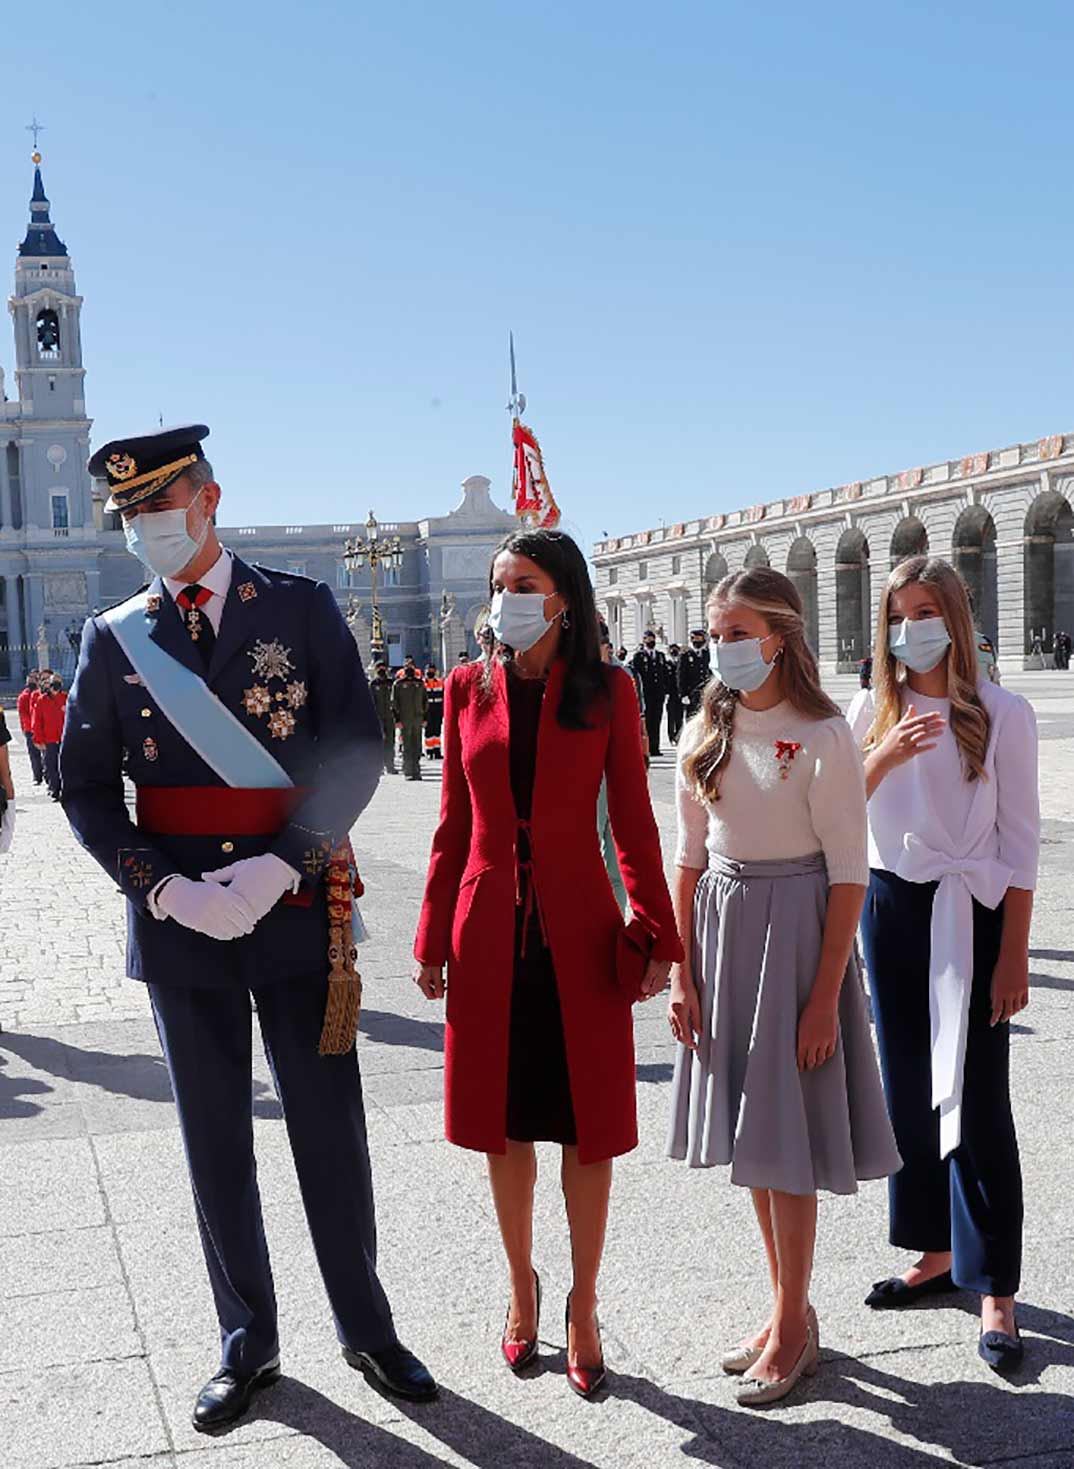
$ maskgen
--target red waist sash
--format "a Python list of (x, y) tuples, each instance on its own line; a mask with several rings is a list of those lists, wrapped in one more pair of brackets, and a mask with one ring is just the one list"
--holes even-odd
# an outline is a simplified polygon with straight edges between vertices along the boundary
[(138, 786), (136, 796), (136, 818), (139, 829), (161, 835), (234, 837), (275, 835), (285, 824), (307, 794), (306, 787), (266, 788)]

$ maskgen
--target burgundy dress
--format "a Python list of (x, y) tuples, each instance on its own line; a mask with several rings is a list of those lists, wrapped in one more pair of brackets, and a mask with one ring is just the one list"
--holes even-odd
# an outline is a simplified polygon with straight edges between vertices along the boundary
[(514, 962), (511, 1004), (507, 1099), (507, 1138), (520, 1142), (549, 1141), (573, 1146), (577, 1141), (557, 981), (551, 953), (544, 935), (529, 862), (528, 823), (531, 815), (539, 726), (545, 688), (544, 680), (523, 678), (510, 672), (507, 678), (510, 719), (510, 775), (519, 829), (520, 902), (516, 910)]

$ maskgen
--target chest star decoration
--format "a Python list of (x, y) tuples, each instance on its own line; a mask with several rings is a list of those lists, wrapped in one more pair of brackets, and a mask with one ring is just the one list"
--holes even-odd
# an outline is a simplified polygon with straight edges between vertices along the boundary
[(250, 653), (255, 676), (266, 681), (276, 678), (284, 679), (294, 671), (290, 656), (291, 649), (284, 647), (277, 639), (270, 642), (259, 641), (255, 643)]

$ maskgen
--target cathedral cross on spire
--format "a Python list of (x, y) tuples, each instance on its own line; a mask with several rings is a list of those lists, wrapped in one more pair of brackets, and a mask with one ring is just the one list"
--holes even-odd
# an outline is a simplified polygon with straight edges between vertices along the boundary
[(34, 148), (37, 152), (38, 142), (38, 136), (40, 132), (45, 130), (44, 125), (40, 124), (37, 119), (35, 112), (31, 124), (27, 126), (25, 130), (33, 133), (34, 139)]

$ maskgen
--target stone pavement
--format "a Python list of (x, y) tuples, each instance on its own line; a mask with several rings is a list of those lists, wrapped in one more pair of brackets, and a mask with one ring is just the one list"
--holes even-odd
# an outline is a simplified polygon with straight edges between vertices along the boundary
[[(974, 1302), (959, 1299), (897, 1315), (869, 1314), (860, 1303), (869, 1284), (902, 1263), (886, 1242), (884, 1187), (870, 1184), (854, 1199), (823, 1198), (815, 1291), (824, 1347), (821, 1371), (788, 1405), (760, 1415), (736, 1408), (716, 1356), (767, 1313), (764, 1265), (747, 1197), (719, 1172), (690, 1173), (661, 1157), (672, 1053), (661, 1001), (636, 1012), (642, 1147), (617, 1165), (601, 1308), (611, 1389), (594, 1405), (575, 1399), (564, 1382), (562, 1311), (570, 1264), (553, 1148), (541, 1148), (536, 1260), (546, 1289), (540, 1368), (521, 1382), (499, 1364), (497, 1343), (505, 1306), (504, 1270), (481, 1160), (441, 1139), (442, 1013), (411, 985), (409, 951), (439, 792), (436, 766), (421, 786), (386, 777), (356, 833), (373, 939), (361, 952), (366, 994), (360, 1048), (377, 1190), (383, 1273), (404, 1339), (430, 1362), (445, 1386), (439, 1404), (407, 1408), (379, 1397), (341, 1361), (306, 1231), (280, 1113), (263, 1061), (253, 1084), (262, 1191), (280, 1298), (285, 1378), (230, 1434), (207, 1442), (188, 1425), (193, 1393), (215, 1366), (215, 1329), (173, 1107), (143, 989), (123, 978), (121, 905), (104, 873), (73, 844), (59, 810), (30, 786), (26, 758), (13, 743), (19, 813), (15, 852), (0, 862), (0, 1331), (0, 1469), (106, 1465), (113, 1469), (297, 1469), (517, 1465), (535, 1469), (630, 1469), (682, 1465), (906, 1468), (947, 1463), (1069, 1469), (1074, 1463), (1074, 1224), (1069, 1203), (1074, 1165), (1074, 951), (1069, 894), (1074, 865), (1074, 683), (1057, 674), (1010, 679), (1036, 703), (1043, 737), (1044, 863), (1033, 937), (1033, 1002), (1015, 1031), (1013, 1075), (1026, 1176), (1027, 1254), (1021, 1313), (1028, 1362), (1015, 1384), (1002, 1384), (976, 1359)], [(654, 802), (667, 845), (674, 829), (671, 762), (664, 757), (653, 769)]]

